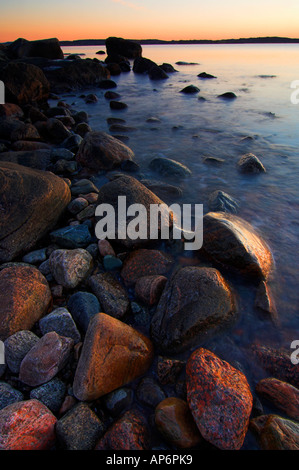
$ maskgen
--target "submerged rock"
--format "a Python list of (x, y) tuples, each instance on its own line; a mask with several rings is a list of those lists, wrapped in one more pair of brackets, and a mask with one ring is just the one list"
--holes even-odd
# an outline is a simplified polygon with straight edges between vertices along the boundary
[(228, 100), (232, 100), (238, 97), (234, 94), (236, 93), (230, 92), (226, 92), (222, 94), (217, 97), (223, 99)]
[(220, 211), (221, 212), (229, 212), (234, 214), (237, 212), (238, 208), (238, 202), (234, 199), (228, 194), (222, 191), (218, 190), (217, 190), (212, 193), (209, 196), (208, 202), (209, 208), (211, 211), (216, 212)]
[(269, 248), (262, 238), (256, 233), (251, 225), (242, 219), (234, 215), (220, 212), (210, 212), (204, 216), (204, 224), (203, 249), (217, 262), (235, 269), (244, 274), (266, 279), (273, 268), (273, 260), (271, 252)]
[(202, 79), (211, 79), (218, 78), (214, 76), (205, 72), (201, 72), (203, 73), (198, 74), (198, 77)]
[(146, 372), (152, 362), (153, 354), (153, 349), (150, 340), (143, 335), (124, 323), (110, 316), (103, 313), (98, 313), (91, 320), (85, 338), (81, 354), (75, 375), (73, 386), (74, 394), (79, 400), (86, 401), (94, 400), (128, 383)]
[(200, 90), (199, 88), (193, 85), (189, 85), (187, 86), (181, 90), (180, 91), (181, 93), (188, 94), (195, 94), (199, 92)]
[(243, 155), (238, 162), (238, 168), (241, 173), (259, 173), (266, 172), (266, 170), (262, 163), (259, 159), (258, 157), (251, 153), (250, 153)]
[(186, 369), (187, 393), (188, 403), (197, 426), (203, 438), (220, 449), (233, 450), (237, 450), (241, 448), (248, 428), (250, 415), (252, 408), (252, 395), (246, 377), (239, 371), (226, 362), (221, 360), (211, 352), (202, 348), (196, 350), (189, 358)]
[(191, 175), (191, 171), (186, 166), (179, 162), (174, 160), (163, 157), (157, 157), (152, 160), (149, 165), (150, 169), (158, 172), (163, 175), (173, 177), (186, 177)]
[[(169, 352), (176, 352), (185, 349), (190, 343), (204, 339), (209, 331), (224, 326), (234, 319), (235, 313), (234, 297), (227, 283), (218, 270), (211, 268), (185, 267), (176, 272), (166, 286), (164, 290), (155, 313), (152, 319), (151, 328), (151, 333), (154, 341), (161, 350)], [(186, 315), (188, 319), (186, 322)]]

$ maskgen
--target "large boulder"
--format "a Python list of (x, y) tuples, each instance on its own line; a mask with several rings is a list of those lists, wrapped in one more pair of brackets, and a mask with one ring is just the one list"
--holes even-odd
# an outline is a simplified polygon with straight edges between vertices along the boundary
[(0, 339), (4, 340), (15, 333), (21, 330), (30, 330), (37, 321), (46, 313), (51, 301), (51, 292), (47, 281), (37, 268), (30, 266), (16, 264), (11, 266), (6, 267), (0, 271)]
[(142, 53), (142, 49), (141, 45), (133, 41), (115, 37), (108, 37), (106, 40), (106, 48), (108, 56), (113, 55), (118, 55), (123, 56), (129, 59), (133, 59), (137, 57), (141, 57)]
[(253, 401), (251, 392), (245, 376), (239, 371), (226, 362), (221, 360), (211, 352), (202, 348), (193, 352), (188, 361), (186, 368), (187, 398), (193, 417), (202, 436), (209, 442), (219, 448), (225, 450), (237, 450), (241, 448), (248, 428)]
[(58, 93), (69, 90), (90, 87), (98, 85), (101, 81), (110, 77), (110, 73), (108, 69), (98, 62), (88, 59), (79, 59), (77, 60), (67, 60), (59, 62), (59, 65), (55, 64), (55, 67), (48, 67), (45, 69), (45, 73), (51, 85), (51, 89)]
[[(98, 196), (98, 205), (108, 203), (114, 208), (116, 217), (115, 226), (115, 231), (111, 236), (107, 233), (107, 238), (115, 238), (118, 242), (127, 247), (135, 247), (147, 244), (150, 240), (150, 233), (151, 225), (150, 210), (152, 205), (164, 204), (161, 216), (161, 220), (158, 225), (158, 237), (163, 227), (171, 227), (173, 218), (171, 213), (169, 213), (168, 206), (152, 192), (136, 179), (130, 176), (125, 175), (117, 178), (101, 187)], [(147, 211), (146, 228), (143, 223), (139, 224), (146, 233), (145, 235), (141, 234), (137, 239), (132, 239), (127, 232), (128, 227), (133, 218), (128, 216), (125, 220), (126, 228), (126, 234), (124, 234), (124, 225), (120, 227), (119, 212), (121, 209), (121, 215), (125, 215), (119, 204), (118, 196), (126, 196), (126, 207), (135, 204), (141, 204)]]
[(156, 311), (152, 319), (151, 329), (153, 340), (162, 351), (175, 352), (186, 348), (189, 344), (206, 338), (207, 333), (224, 326), (234, 319), (235, 307), (233, 294), (220, 272), (213, 268), (185, 267), (175, 273), (166, 286), (161, 297)]
[(25, 150), (19, 151), (14, 151), (4, 152), (0, 153), (0, 161), (7, 162), (16, 163), (16, 164), (35, 169), (42, 170), (46, 170), (49, 166), (51, 162), (51, 149), (39, 149), (37, 150), (29, 151)]
[(297, 388), (286, 382), (271, 377), (269, 378), (263, 379), (257, 384), (256, 389), (257, 393), (261, 396), (267, 400), (271, 402), (279, 409), (283, 412), (287, 414), (289, 417), (299, 421), (299, 391)]
[(241, 273), (259, 278), (267, 279), (273, 267), (273, 260), (271, 252), (265, 241), (261, 238), (249, 223), (234, 215), (221, 212), (210, 212), (204, 216), (204, 225), (203, 248), (215, 261), (219, 263), (235, 269)]
[(0, 262), (10, 261), (24, 251), (29, 251), (43, 235), (54, 226), (62, 213), (70, 201), (71, 197), (69, 188), (65, 181), (51, 173), (32, 169), (12, 163), (6, 162), (0, 162), (1, 213), (0, 228)]
[(49, 83), (42, 70), (38, 67), (34, 65), (20, 62), (10, 62), (0, 70), (0, 79), (4, 82), (5, 86), (6, 100), (9, 102), (23, 105), (36, 102), (43, 102), (47, 100), (49, 96), (50, 87)]
[(135, 157), (133, 151), (128, 147), (117, 139), (104, 132), (88, 132), (85, 136), (79, 148), (76, 158), (77, 162), (86, 167), (96, 171), (103, 170), (109, 170), (120, 165), (123, 160), (131, 160)]
[(49, 59), (63, 59), (64, 55), (57, 38), (53, 38), (40, 40), (30, 41), (20, 38), (10, 44), (8, 48), (8, 52), (15, 58), (31, 57), (41, 57)]
[(103, 313), (97, 313), (90, 321), (84, 342), (81, 354), (75, 375), (73, 386), (74, 396), (81, 401), (87, 401), (94, 400), (130, 382), (145, 373), (151, 364), (153, 356), (153, 348), (149, 339), (126, 324), (110, 316)]

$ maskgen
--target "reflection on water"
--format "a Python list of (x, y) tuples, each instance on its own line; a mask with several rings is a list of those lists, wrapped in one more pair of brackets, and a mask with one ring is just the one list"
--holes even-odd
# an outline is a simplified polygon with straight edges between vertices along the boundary
[[(65, 98), (69, 103), (75, 103), (77, 108), (84, 109), (90, 114), (90, 124), (93, 129), (108, 131), (107, 116), (123, 117), (128, 125), (138, 128), (129, 134), (128, 144), (133, 150), (146, 178), (158, 176), (149, 173), (148, 164), (151, 158), (164, 155), (186, 164), (192, 171), (192, 177), (180, 184), (183, 190), (182, 202), (203, 203), (207, 213), (207, 200), (210, 193), (217, 189), (223, 190), (239, 201), (239, 215), (251, 223), (258, 229), (270, 246), (275, 256), (276, 272), (272, 285), (282, 327), (278, 333), (253, 310), (254, 294), (251, 288), (234, 278), (240, 300), (240, 323), (234, 328), (235, 341), (248, 344), (258, 337), (268, 341), (273, 331), (274, 345), (283, 345), (289, 347), (291, 340), (299, 338), (298, 313), (299, 301), (298, 278), (299, 226), (298, 214), (299, 202), (298, 194), (299, 152), (298, 116), (299, 107), (290, 103), (291, 82), (299, 78), (299, 45), (209, 45), (177, 46), (143, 46), (143, 55), (159, 63), (169, 62), (180, 72), (171, 75), (166, 81), (150, 81), (148, 77), (127, 73), (115, 78), (122, 101), (129, 105), (126, 111), (112, 112), (102, 90), (93, 89), (99, 98), (98, 104), (86, 105), (79, 95)], [(266, 174), (253, 177), (241, 175), (237, 172), (236, 163), (242, 154), (252, 152), (260, 158), (267, 170)], [(87, 57), (99, 57), (95, 53), (102, 46), (88, 47), (63, 48), (65, 52), (84, 52)], [(187, 84), (194, 84), (200, 88), (199, 95), (186, 96), (178, 92)], [(217, 96), (228, 91), (234, 92), (238, 98), (232, 102), (221, 101)], [(197, 76), (201, 71), (215, 75), (218, 79), (200, 80)], [(206, 156), (220, 158), (225, 161), (216, 165), (204, 162)], [(200, 65), (175, 65), (176, 61), (197, 62)], [(160, 122), (145, 122), (151, 116), (158, 117)], [(164, 177), (159, 180), (171, 182)]]

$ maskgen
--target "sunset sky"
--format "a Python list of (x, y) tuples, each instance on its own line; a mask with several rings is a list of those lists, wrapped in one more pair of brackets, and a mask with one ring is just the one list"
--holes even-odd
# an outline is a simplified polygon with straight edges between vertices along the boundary
[(299, 37), (299, 0), (48, 0), (0, 0), (0, 42), (11, 41), (21, 36), (31, 40), (57, 36), (60, 40), (68, 40), (93, 38), (104, 39), (109, 36), (119, 36), (135, 39), (214, 39), (265, 36), (278, 36)]

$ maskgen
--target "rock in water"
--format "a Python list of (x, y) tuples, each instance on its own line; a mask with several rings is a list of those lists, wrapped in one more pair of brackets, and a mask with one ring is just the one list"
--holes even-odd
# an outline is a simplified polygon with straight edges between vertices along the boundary
[(35, 170), (11, 163), (5, 162), (0, 162), (1, 211), (0, 230), (0, 262), (10, 261), (22, 252), (30, 250), (42, 236), (46, 234), (55, 224), (70, 201), (71, 197), (69, 188), (65, 181), (51, 173)]
[[(117, 239), (119, 243), (127, 247), (133, 247), (147, 244), (150, 239), (151, 220), (150, 211), (152, 205), (164, 204), (161, 216), (161, 221), (158, 225), (158, 230), (157, 239), (161, 231), (161, 224), (165, 228), (172, 226), (172, 214), (169, 213), (168, 206), (152, 192), (148, 189), (136, 179), (130, 176), (125, 175), (119, 177), (108, 183), (102, 186), (99, 192), (97, 204), (111, 204), (115, 211), (116, 216), (115, 229), (112, 234), (113, 238)], [(118, 196), (126, 196), (126, 207), (135, 204), (142, 204), (146, 210), (146, 228), (143, 223), (139, 223), (139, 228), (141, 231), (141, 236), (136, 239), (132, 239), (128, 234), (128, 228), (130, 223), (132, 223), (131, 217), (127, 217), (124, 222), (125, 228), (121, 219), (126, 209), (120, 209)], [(123, 237), (124, 228), (127, 230)], [(143, 237), (143, 228), (146, 233)], [(109, 232), (106, 237), (109, 239)], [(97, 238), (103, 238), (102, 236)], [(138, 236), (138, 228), (137, 233)]]
[(188, 361), (186, 369), (187, 393), (187, 398), (193, 417), (202, 436), (209, 442), (219, 448), (225, 450), (237, 450), (241, 448), (247, 431), (252, 407), (252, 396), (245, 376), (239, 371), (226, 362), (220, 359), (210, 351), (200, 348), (193, 352)]
[(6, 100), (9, 102), (23, 105), (36, 102), (42, 102), (47, 100), (49, 96), (50, 87), (49, 83), (42, 70), (34, 65), (20, 62), (12, 62), (12, 61), (0, 70), (0, 78), (5, 84), (5, 88)]
[(146, 372), (152, 362), (153, 354), (153, 349), (150, 340), (143, 335), (124, 323), (103, 313), (99, 313), (92, 318), (89, 324), (75, 376), (73, 386), (74, 394), (79, 400), (86, 401), (94, 400), (128, 383)]
[(49, 411), (47, 407), (37, 400), (33, 400), (23, 401), (10, 405), (0, 411), (0, 450), (49, 450), (55, 442), (55, 425), (57, 420), (53, 414)]
[(264, 415), (252, 420), (250, 424), (253, 431), (257, 434), (260, 445), (263, 450), (299, 450), (299, 423), (274, 415)]
[(89, 132), (85, 137), (79, 148), (76, 158), (77, 162), (83, 166), (97, 171), (102, 170), (108, 170), (120, 165), (123, 160), (131, 160), (134, 158), (134, 154), (131, 149), (117, 139), (103, 132)]
[(289, 417), (299, 421), (299, 390), (295, 387), (287, 383), (277, 379), (273, 378), (262, 379), (256, 386), (256, 390), (258, 394), (270, 401), (278, 408), (288, 415)]
[(144, 416), (137, 410), (129, 410), (118, 420), (112, 426), (100, 440), (94, 450), (117, 450), (115, 451), (124, 450), (148, 450), (150, 443), (150, 433)]
[(252, 173), (254, 174), (259, 173), (266, 172), (266, 170), (259, 158), (254, 155), (254, 154), (250, 153), (242, 156), (238, 162), (238, 168), (241, 173)]
[(253, 353), (262, 367), (266, 370), (273, 376), (276, 378), (289, 383), (299, 388), (299, 372), (298, 365), (292, 363), (290, 358), (291, 350), (283, 349), (277, 349), (260, 345), (253, 345), (252, 348)]
[(21, 330), (30, 330), (36, 322), (46, 313), (51, 301), (51, 292), (48, 284), (45, 278), (37, 268), (18, 264), (5, 268), (0, 271), (0, 339), (4, 340), (15, 333)]
[(133, 59), (137, 57), (141, 57), (142, 53), (142, 49), (141, 45), (134, 41), (129, 40), (121, 38), (113, 37), (108, 37), (106, 40), (106, 48), (108, 56), (118, 55), (123, 56), (126, 58)]
[(152, 160), (149, 165), (150, 169), (159, 173), (164, 176), (184, 178), (191, 175), (191, 171), (186, 166), (179, 162), (167, 158), (161, 157), (157, 157)]
[(242, 219), (234, 215), (220, 212), (210, 212), (204, 216), (204, 224), (203, 249), (217, 262), (234, 268), (244, 274), (266, 279), (269, 275), (273, 267), (273, 259), (270, 249), (260, 236), (256, 233), (251, 225)]
[(219, 212), (217, 211), (223, 212), (236, 213), (238, 208), (238, 202), (234, 199), (228, 194), (220, 190), (217, 190), (212, 193), (209, 196), (208, 202), (209, 208), (212, 211)]
[(152, 337), (154, 341), (161, 350), (169, 352), (176, 352), (184, 349), (193, 341), (197, 341), (205, 338), (208, 332), (225, 326), (234, 319), (235, 313), (234, 297), (228, 285), (220, 273), (215, 269), (211, 268), (185, 267), (176, 272), (166, 286), (164, 290), (155, 313), (152, 319), (151, 328)]
[(17, 58), (32, 57), (41, 57), (49, 59), (64, 59), (64, 55), (57, 38), (44, 39), (42, 40), (28, 41), (22, 38), (20, 38), (9, 45), (9, 51), (13, 56)]

